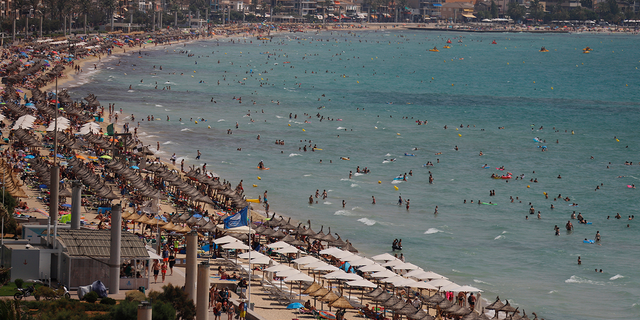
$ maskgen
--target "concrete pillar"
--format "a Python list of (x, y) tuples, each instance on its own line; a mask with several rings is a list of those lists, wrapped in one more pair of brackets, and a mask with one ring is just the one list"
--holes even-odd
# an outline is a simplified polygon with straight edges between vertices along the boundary
[(56, 248), (56, 243), (55, 238), (57, 235), (57, 229), (59, 216), (58, 212), (59, 200), (59, 167), (56, 165), (52, 165), (50, 173), (50, 181), (49, 185), (50, 193), (50, 206), (49, 213), (53, 223), (53, 238), (54, 248)]
[(71, 219), (71, 230), (77, 230), (80, 228), (81, 210), (81, 191), (82, 183), (79, 181), (72, 181), (72, 196)]
[(163, 250), (162, 245), (161, 233), (157, 223), (156, 227), (157, 226), (156, 244), (157, 252), (155, 252), (159, 255), (161, 255)]
[(192, 231), (186, 235), (186, 259), (185, 282), (185, 291), (187, 294), (189, 299), (196, 301), (196, 288), (197, 266), (197, 236), (198, 236), (196, 231)]
[(119, 294), (119, 284), (121, 252), (121, 219), (122, 221), (121, 212), (121, 205), (112, 205), (111, 222), (111, 244), (110, 248), (109, 273), (109, 294)]
[(208, 262), (204, 261), (198, 265), (197, 286), (197, 294), (196, 315), (196, 319), (201, 320), (208, 320), (209, 318), (208, 301), (209, 303), (209, 284), (210, 280), (209, 276), (210, 272), (210, 266)]
[(152, 306), (149, 302), (145, 301), (142, 301), (140, 305), (138, 305), (137, 318), (137, 320), (152, 320)]

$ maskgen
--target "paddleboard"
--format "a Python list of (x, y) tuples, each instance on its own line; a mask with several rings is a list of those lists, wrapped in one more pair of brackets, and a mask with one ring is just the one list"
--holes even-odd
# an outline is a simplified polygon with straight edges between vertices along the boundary
[(271, 168), (262, 168), (262, 169), (258, 167), (256, 167), (260, 170), (268, 170)]

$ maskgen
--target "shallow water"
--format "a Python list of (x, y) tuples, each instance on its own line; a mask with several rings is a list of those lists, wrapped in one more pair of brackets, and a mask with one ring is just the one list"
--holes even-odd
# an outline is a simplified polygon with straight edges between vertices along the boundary
[[(637, 36), (439, 33), (435, 32), (341, 32), (277, 36), (274, 42), (247, 40), (203, 41), (133, 54), (103, 59), (102, 71), (81, 79), (83, 85), (70, 91), (77, 98), (94, 91), (103, 105), (113, 103), (136, 116), (136, 122), (151, 114), (160, 121), (140, 121), (139, 135), (153, 150), (160, 141), (160, 157), (167, 158), (174, 152), (189, 165), (203, 165), (236, 183), (243, 178), (248, 198), (255, 198), (267, 189), (272, 210), (301, 221), (312, 220), (314, 230), (329, 226), (367, 255), (389, 251), (394, 238), (402, 238), (406, 260), (447, 276), (460, 285), (468, 284), (483, 289), (483, 297), (492, 300), (498, 295), (519, 307), (547, 319), (628, 319), (640, 317), (640, 272), (637, 266), (638, 236), (636, 221), (612, 219), (617, 211), (624, 217), (637, 214), (637, 189), (626, 188), (639, 180), (638, 134), (640, 85)], [(553, 226), (563, 227), (573, 211), (581, 212), (593, 225), (575, 225), (575, 231), (554, 236)], [(494, 180), (489, 177), (501, 166), (516, 175), (525, 174), (525, 180)], [(308, 198), (316, 189), (327, 190), (329, 197), (309, 206)], [(582, 244), (584, 238), (593, 239), (597, 230), (602, 234), (602, 246)], [(453, 47), (436, 53), (426, 51), (435, 45), (441, 48), (450, 37)], [(392, 185), (393, 177), (413, 170), (407, 181)], [(299, 151), (307, 139), (323, 151)], [(358, 166), (370, 168), (371, 174), (348, 176)], [(410, 200), (410, 211), (397, 205), (398, 195)], [(541, 221), (529, 214), (529, 201), (542, 215)], [(255, 165), (262, 159), (270, 170), (258, 171)], [(557, 194), (571, 198), (570, 202), (552, 200)], [(595, 50), (587, 55), (580, 50), (588, 45)], [(203, 153), (201, 161), (194, 161), (197, 148)], [(427, 125), (416, 126), (417, 119), (429, 121)], [(286, 146), (274, 145), (276, 139), (285, 140)], [(476, 204), (479, 199), (497, 206)], [(427, 183), (430, 170), (435, 183)], [(624, 161), (635, 161), (634, 166), (625, 166)], [(544, 45), (550, 52), (537, 52)], [(421, 167), (430, 160), (434, 167)], [(187, 49), (194, 57), (179, 52)], [(511, 204), (508, 197), (520, 197)], [(326, 118), (320, 123), (317, 112)], [(535, 143), (535, 136), (546, 142)]]

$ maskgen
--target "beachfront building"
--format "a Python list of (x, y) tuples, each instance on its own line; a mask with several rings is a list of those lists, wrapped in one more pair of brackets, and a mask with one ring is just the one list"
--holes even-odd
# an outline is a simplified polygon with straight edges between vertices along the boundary
[[(51, 259), (51, 266), (52, 274), (59, 274), (58, 280), (69, 288), (74, 288), (91, 284), (94, 280), (99, 280), (106, 284), (110, 283), (109, 278), (109, 264), (111, 240), (111, 230), (85, 230), (58, 230), (57, 245), (61, 252), (54, 254)], [(123, 231), (121, 235), (121, 256), (120, 289), (125, 290), (130, 290), (142, 287), (148, 288), (150, 281), (150, 256), (144, 244), (139, 237), (129, 232)]]
[(449, 20), (455, 23), (462, 22), (475, 18), (473, 14), (474, 10), (474, 5), (472, 2), (460, 1), (458, 2), (448, 2), (442, 5), (441, 12), (441, 18)]

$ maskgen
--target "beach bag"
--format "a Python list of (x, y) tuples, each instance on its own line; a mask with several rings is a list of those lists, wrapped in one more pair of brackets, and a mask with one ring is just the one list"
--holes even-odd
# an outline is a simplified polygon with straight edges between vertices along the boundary
[(87, 285), (89, 286), (79, 286), (77, 292), (79, 300), (82, 300), (85, 294), (91, 292), (91, 285)]

